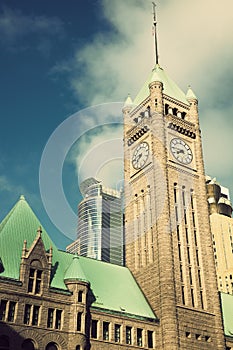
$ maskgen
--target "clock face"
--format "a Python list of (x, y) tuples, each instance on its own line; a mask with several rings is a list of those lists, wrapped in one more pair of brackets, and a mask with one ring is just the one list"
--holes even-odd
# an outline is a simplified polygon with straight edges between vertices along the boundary
[(170, 144), (170, 148), (173, 155), (179, 162), (184, 164), (188, 164), (192, 162), (193, 156), (192, 152), (190, 148), (182, 139), (179, 138), (175, 138), (171, 140)]
[(147, 142), (143, 142), (137, 146), (133, 154), (132, 160), (132, 164), (135, 169), (141, 169), (145, 164), (148, 158), (149, 152), (149, 146)]

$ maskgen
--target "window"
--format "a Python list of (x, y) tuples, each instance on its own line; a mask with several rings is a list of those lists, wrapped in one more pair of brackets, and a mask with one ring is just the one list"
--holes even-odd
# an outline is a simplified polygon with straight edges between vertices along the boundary
[(91, 329), (91, 337), (95, 339), (97, 339), (98, 329), (98, 321), (96, 320), (92, 320)]
[(153, 341), (153, 331), (148, 330), (147, 334), (148, 342), (148, 348), (154, 348)]
[(132, 327), (128, 326), (126, 326), (126, 344), (132, 344)]
[(30, 317), (32, 305), (27, 304), (25, 305), (24, 316), (24, 324), (29, 325), (30, 323)]
[(115, 342), (120, 342), (120, 334), (121, 326), (119, 324), (115, 324)]
[(78, 312), (77, 315), (77, 331), (81, 331), (82, 325), (82, 312)]
[(137, 346), (143, 347), (142, 346), (142, 334), (143, 330), (139, 328), (137, 328)]
[(31, 293), (36, 294), (40, 294), (41, 292), (41, 284), (42, 274), (42, 270), (38, 270), (33, 268), (30, 268), (29, 275), (28, 288), (28, 292)]
[(54, 309), (53, 308), (49, 308), (48, 311), (47, 323), (47, 327), (50, 328), (61, 329), (62, 314), (62, 310)]
[(39, 313), (40, 307), (35, 305), (33, 308), (32, 323), (32, 325), (38, 325), (39, 317)]
[(7, 317), (8, 322), (14, 322), (15, 310), (16, 306), (16, 302), (12, 301), (9, 302), (8, 319)]
[(78, 294), (78, 302), (83, 302), (83, 291), (79, 291)]
[(3, 335), (1, 336), (0, 337), (0, 350), (9, 350), (9, 346), (10, 346), (9, 342), (9, 338), (7, 336)]
[(28, 325), (32, 325), (37, 326), (39, 322), (39, 318), (40, 306), (27, 304), (25, 305), (24, 314), (24, 324)]
[(62, 314), (62, 310), (56, 310), (55, 325), (55, 329), (61, 329), (61, 322)]
[(58, 347), (56, 343), (52, 342), (51, 342), (49, 343), (48, 343), (45, 350), (58, 350)]
[(0, 320), (3, 320), (4, 321), (6, 316), (6, 312), (7, 300), (1, 300), (0, 309)]
[(185, 293), (184, 286), (181, 286), (181, 290), (182, 300), (182, 304), (185, 304)]
[(103, 340), (109, 340), (109, 322), (103, 322)]
[(30, 339), (27, 339), (23, 341), (22, 348), (24, 350), (35, 350), (34, 342)]
[(191, 297), (192, 307), (196, 306), (195, 305), (194, 296), (194, 291), (191, 287)]

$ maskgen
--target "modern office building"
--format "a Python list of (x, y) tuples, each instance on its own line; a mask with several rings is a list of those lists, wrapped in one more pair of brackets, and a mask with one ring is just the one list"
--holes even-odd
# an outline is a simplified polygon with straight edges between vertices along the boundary
[(230, 200), (229, 190), (221, 185), (214, 179), (207, 177), (206, 181), (207, 191), (207, 196), (209, 207), (210, 221), (213, 244), (213, 248), (218, 284), (218, 289), (223, 292), (233, 294), (233, 228), (232, 207)]
[(67, 247), (67, 251), (80, 253), (80, 255), (120, 265), (124, 264), (123, 210), (122, 199), (122, 192), (104, 187), (101, 182), (93, 178), (89, 178), (80, 184), (80, 190), (84, 198), (78, 206), (78, 234), (77, 240)]

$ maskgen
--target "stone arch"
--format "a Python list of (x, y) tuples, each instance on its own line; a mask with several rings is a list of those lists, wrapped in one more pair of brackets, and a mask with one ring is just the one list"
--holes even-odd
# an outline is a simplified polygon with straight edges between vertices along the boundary
[(59, 334), (54, 332), (50, 332), (49, 334), (45, 335), (45, 337), (43, 339), (44, 348), (46, 349), (46, 346), (50, 343), (54, 343), (58, 346), (58, 350), (65, 349), (69, 348), (68, 347), (67, 341), (64, 337)]
[(33, 339), (28, 338), (23, 341), (21, 346), (22, 350), (36, 350), (36, 345)]
[(51, 342), (47, 344), (45, 350), (59, 350), (59, 349), (58, 345), (54, 342)]
[(24, 339), (22, 342), (22, 345), (25, 340), (30, 340), (34, 343), (34, 346), (35, 350), (38, 350), (39, 348), (38, 344), (41, 344), (42, 340), (42, 338), (35, 330), (31, 329), (27, 329), (20, 332), (19, 331), (19, 335)]

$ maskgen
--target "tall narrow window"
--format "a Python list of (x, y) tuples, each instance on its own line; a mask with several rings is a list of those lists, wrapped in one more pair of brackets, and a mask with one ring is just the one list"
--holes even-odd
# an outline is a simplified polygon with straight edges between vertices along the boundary
[(25, 305), (24, 314), (24, 324), (29, 325), (30, 323), (30, 318), (32, 305), (27, 304)]
[(48, 309), (47, 325), (48, 328), (53, 328), (53, 324), (54, 312), (55, 310), (51, 308)]
[(154, 348), (153, 339), (153, 331), (148, 330), (147, 334), (148, 342), (148, 348)]
[(29, 274), (28, 287), (28, 292), (31, 293), (40, 294), (41, 292), (41, 284), (42, 274), (42, 270), (38, 270), (33, 268), (30, 268)]
[(109, 340), (109, 322), (103, 322), (103, 340)]
[(180, 234), (179, 225), (177, 225), (177, 240), (180, 241)]
[(41, 290), (41, 282), (42, 272), (41, 270), (37, 270), (36, 273), (35, 288), (35, 294), (40, 294)]
[(62, 312), (62, 310), (56, 310), (55, 326), (55, 329), (61, 329)]
[(29, 274), (28, 288), (28, 292), (33, 292), (33, 288), (34, 280), (35, 269), (32, 269), (31, 267)]
[(115, 324), (115, 342), (120, 342), (120, 334), (121, 326), (119, 324)]
[(181, 253), (181, 246), (179, 242), (178, 246), (178, 250), (179, 260), (181, 261), (182, 260)]
[(190, 264), (191, 263), (190, 256), (190, 249), (191, 248), (187, 247), (187, 253), (188, 263)]
[(0, 320), (3, 320), (4, 321), (6, 316), (6, 312), (7, 300), (1, 300), (0, 309)]
[(189, 273), (190, 285), (192, 285), (192, 269), (190, 265), (189, 269)]
[(196, 254), (197, 266), (199, 266), (199, 258), (198, 249), (196, 249)]
[(82, 327), (82, 312), (78, 312), (77, 315), (77, 331), (81, 331)]
[(182, 201), (184, 208), (185, 206), (185, 188), (183, 185), (182, 190)]
[(78, 302), (83, 302), (83, 291), (79, 291), (78, 294)]
[(186, 226), (187, 224), (187, 218), (186, 209), (184, 209), (184, 220)]
[(137, 346), (143, 347), (142, 346), (142, 334), (143, 330), (139, 328), (137, 328)]
[(180, 265), (180, 279), (182, 283), (183, 281), (183, 271), (181, 263)]
[(182, 304), (186, 305), (185, 304), (185, 293), (184, 286), (181, 286), (181, 292), (182, 300)]
[(194, 200), (193, 195), (194, 197), (193, 192), (193, 191), (191, 188), (190, 193), (191, 207), (192, 210), (194, 210)]
[(8, 322), (14, 322), (15, 313), (16, 303), (17, 302), (11, 301), (9, 303), (8, 318), (7, 317)]
[(199, 269), (198, 271), (198, 276), (199, 286), (201, 287), (202, 286), (201, 279), (201, 273)]
[(194, 291), (192, 287), (191, 289), (191, 297), (192, 307), (196, 306), (195, 305), (194, 296)]
[(174, 201), (176, 205), (177, 203), (177, 185), (178, 184), (174, 183)]
[(128, 326), (126, 326), (126, 344), (132, 344), (132, 327)]
[(201, 304), (201, 308), (204, 309), (204, 304), (203, 297), (203, 293), (204, 292), (200, 291), (200, 296)]
[(91, 337), (95, 339), (97, 339), (98, 331), (98, 321), (96, 320), (92, 320), (91, 329)]
[(36, 305), (35, 304), (33, 308), (32, 321), (32, 325), (38, 325), (39, 321), (39, 315), (40, 307)]
[(189, 242), (188, 229), (189, 228), (185, 227), (186, 241), (187, 245)]

